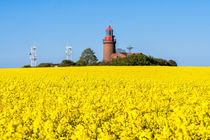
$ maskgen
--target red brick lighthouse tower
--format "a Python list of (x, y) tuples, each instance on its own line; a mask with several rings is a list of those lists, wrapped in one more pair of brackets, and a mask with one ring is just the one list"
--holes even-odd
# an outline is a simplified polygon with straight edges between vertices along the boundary
[(111, 61), (112, 57), (110, 56), (117, 51), (116, 50), (115, 46), (116, 42), (114, 38), (113, 31), (112, 27), (111, 26), (110, 24), (109, 26), (106, 30), (106, 33), (105, 38), (103, 42), (103, 62), (107, 62)]

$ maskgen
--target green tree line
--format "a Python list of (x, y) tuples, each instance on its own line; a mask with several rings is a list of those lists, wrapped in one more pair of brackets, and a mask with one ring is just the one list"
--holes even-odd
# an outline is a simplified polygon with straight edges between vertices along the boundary
[[(177, 66), (177, 64), (174, 60), (170, 60), (168, 61), (164, 59), (160, 58), (156, 58), (142, 54), (136, 54), (128, 55), (127, 57), (121, 58), (120, 57), (118, 58), (112, 59), (112, 61), (106, 63), (102, 62), (98, 62), (98, 60), (96, 56), (95, 57), (95, 52), (90, 48), (86, 48), (82, 53), (79, 60), (76, 62), (74, 62), (70, 60), (63, 60), (60, 64), (46, 63), (41, 63), (37, 66), (40, 67), (53, 67), (57, 66), (58, 67), (77, 66), (101, 66), (105, 65), (116, 66), (158, 66)], [(30, 67), (30, 65), (25, 65), (24, 68)]]

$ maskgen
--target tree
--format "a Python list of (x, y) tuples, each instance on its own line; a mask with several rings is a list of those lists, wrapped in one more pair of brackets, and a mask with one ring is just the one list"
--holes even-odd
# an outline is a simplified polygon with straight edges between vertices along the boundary
[(87, 65), (84, 61), (80, 60), (79, 59), (76, 63), (76, 66), (83, 66)]
[(94, 51), (92, 49), (88, 48), (86, 49), (82, 52), (82, 53), (80, 58), (78, 62), (77, 60), (77, 65), (91, 65), (96, 64), (98, 60), (96, 56), (95, 55)]
[(59, 66), (63, 67), (70, 66), (74, 66), (75, 64), (73, 61), (69, 60), (63, 60), (60, 64)]

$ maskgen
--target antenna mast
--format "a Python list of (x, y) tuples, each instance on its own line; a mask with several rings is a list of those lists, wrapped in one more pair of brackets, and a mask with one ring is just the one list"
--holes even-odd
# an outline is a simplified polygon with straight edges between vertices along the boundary
[(112, 22), (110, 22), (111, 32), (111, 41), (113, 41), (113, 33), (112, 26)]
[(130, 53), (132, 52), (130, 51), (134, 48), (133, 47), (129, 45), (127, 48), (129, 54)]
[(36, 67), (37, 62), (36, 64), (37, 59), (36, 52), (36, 46), (32, 46), (30, 51), (30, 55), (29, 53), (31, 62), (31, 67)]
[(66, 46), (66, 56), (67, 60), (72, 60), (72, 47), (70, 46)]

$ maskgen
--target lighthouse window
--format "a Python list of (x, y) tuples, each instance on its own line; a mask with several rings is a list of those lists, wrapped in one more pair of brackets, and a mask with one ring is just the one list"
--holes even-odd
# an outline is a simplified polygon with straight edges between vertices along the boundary
[(106, 36), (112, 36), (112, 35), (111, 31), (106, 31)]
[(109, 31), (106, 31), (106, 36), (109, 36)]

